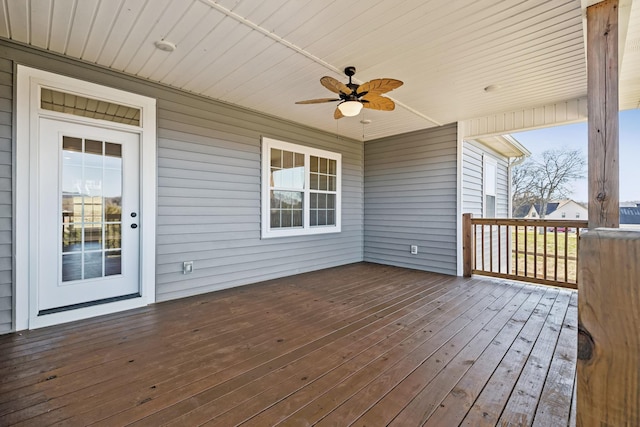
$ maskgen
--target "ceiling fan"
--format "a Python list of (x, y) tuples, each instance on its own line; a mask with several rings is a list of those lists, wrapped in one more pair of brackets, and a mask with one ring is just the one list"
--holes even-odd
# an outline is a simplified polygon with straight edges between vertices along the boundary
[(325, 98), (299, 101), (295, 104), (311, 104), (340, 101), (334, 113), (334, 118), (339, 119), (346, 116), (355, 116), (359, 114), (362, 108), (366, 108), (385, 111), (390, 111), (395, 109), (395, 103), (390, 99), (380, 95), (401, 86), (403, 82), (399, 80), (387, 78), (379, 79), (375, 79), (360, 85), (352, 83), (352, 77), (356, 71), (355, 67), (350, 66), (345, 68), (344, 72), (349, 78), (349, 82), (345, 84), (329, 76), (325, 76), (320, 79), (321, 84), (326, 88), (333, 92), (338, 94), (339, 98)]

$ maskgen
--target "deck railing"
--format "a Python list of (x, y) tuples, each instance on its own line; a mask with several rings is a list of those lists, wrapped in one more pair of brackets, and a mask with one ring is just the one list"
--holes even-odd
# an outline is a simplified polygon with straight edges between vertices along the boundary
[(588, 221), (566, 220), (547, 220), (492, 218), (473, 218), (471, 214), (463, 214), (463, 238), (464, 276), (476, 274), (572, 288), (577, 289), (578, 245), (580, 232), (588, 226)]

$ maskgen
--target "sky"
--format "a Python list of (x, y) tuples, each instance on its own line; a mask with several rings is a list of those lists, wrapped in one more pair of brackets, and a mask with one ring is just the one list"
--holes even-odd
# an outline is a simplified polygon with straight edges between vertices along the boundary
[[(640, 109), (620, 111), (620, 160), (619, 164), (620, 172), (620, 201), (640, 201)], [(587, 122), (573, 124), (511, 134), (531, 152), (533, 157), (538, 156), (546, 150), (565, 147), (582, 151), (586, 160), (587, 156), (588, 139)], [(569, 197), (582, 203), (588, 200), (586, 172), (585, 168), (585, 178), (572, 183), (574, 192)]]

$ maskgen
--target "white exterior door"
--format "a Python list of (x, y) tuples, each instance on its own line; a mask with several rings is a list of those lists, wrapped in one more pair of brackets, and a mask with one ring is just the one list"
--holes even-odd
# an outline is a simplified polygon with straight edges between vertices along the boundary
[(140, 148), (140, 134), (40, 117), (37, 150), (37, 169), (32, 176), (37, 184), (36, 207), (31, 230), (37, 230), (37, 243), (34, 253), (37, 265), (35, 269), (37, 288), (37, 308), (40, 315), (140, 296)]

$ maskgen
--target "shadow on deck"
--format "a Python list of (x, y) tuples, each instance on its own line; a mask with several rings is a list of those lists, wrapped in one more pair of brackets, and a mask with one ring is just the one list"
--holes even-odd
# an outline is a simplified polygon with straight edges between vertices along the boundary
[(466, 279), (367, 263), (359, 263), (154, 305), (146, 308), (79, 322), (0, 337), (0, 424), (47, 425), (60, 422), (66, 425), (190, 425), (297, 425), (329, 425), (468, 426), (575, 425), (575, 383), (577, 311), (576, 291), (484, 278)]

